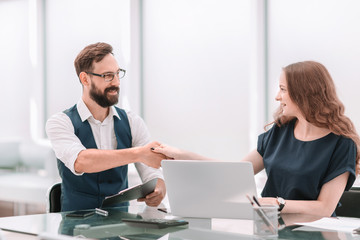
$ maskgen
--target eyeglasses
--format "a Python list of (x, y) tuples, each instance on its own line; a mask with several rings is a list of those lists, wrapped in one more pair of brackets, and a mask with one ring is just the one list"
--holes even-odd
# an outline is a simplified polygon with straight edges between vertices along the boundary
[(98, 74), (90, 72), (87, 72), (85, 73), (89, 74), (100, 77), (104, 78), (105, 83), (106, 82), (109, 82), (113, 80), (115, 76), (115, 74), (118, 78), (119, 79), (123, 78), (125, 76), (126, 70), (120, 69), (118, 71), (114, 73)]

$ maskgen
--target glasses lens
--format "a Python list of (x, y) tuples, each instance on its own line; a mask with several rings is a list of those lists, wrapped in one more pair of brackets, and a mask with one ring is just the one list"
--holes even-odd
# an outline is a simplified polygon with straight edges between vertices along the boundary
[(109, 82), (113, 80), (115, 76), (116, 75), (118, 79), (120, 79), (124, 77), (125, 73), (125, 71), (120, 70), (115, 73), (109, 73), (102, 76), (104, 76), (104, 80), (107, 82)]
[(116, 73), (117, 78), (120, 79), (121, 77), (121, 73), (122, 72), (118, 71)]
[(112, 81), (114, 77), (114, 73), (109, 73), (104, 75), (104, 80), (107, 82)]
[(120, 70), (118, 74), (119, 78), (120, 79), (124, 77), (125, 75), (125, 71), (121, 70)]

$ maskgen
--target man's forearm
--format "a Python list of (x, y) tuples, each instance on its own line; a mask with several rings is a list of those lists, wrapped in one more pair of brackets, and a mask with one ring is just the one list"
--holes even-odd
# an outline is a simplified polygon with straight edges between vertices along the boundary
[(140, 154), (140, 148), (129, 148), (125, 149), (113, 150), (91, 149), (87, 149), (80, 152), (75, 162), (75, 171), (79, 173), (91, 173), (104, 171), (110, 169), (121, 166), (136, 162), (138, 162), (142, 159), (138, 157), (142, 154)]
[(126, 165), (130, 163), (141, 162), (152, 168), (158, 168), (161, 166), (161, 162), (165, 157), (164, 155), (157, 153), (152, 152), (151, 148), (158, 147), (156, 146), (161, 145), (157, 142), (153, 142), (141, 147), (136, 147), (124, 149), (110, 150), (88, 149), (84, 150), (79, 153), (74, 165), (75, 171), (79, 173), (90, 173), (99, 172), (121, 166)]

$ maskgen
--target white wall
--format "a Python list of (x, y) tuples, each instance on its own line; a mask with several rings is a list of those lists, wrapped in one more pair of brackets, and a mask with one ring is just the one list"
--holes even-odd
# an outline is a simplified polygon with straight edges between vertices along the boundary
[(307, 60), (313, 60), (318, 61), (325, 65), (332, 76), (337, 87), (339, 97), (345, 105), (346, 109), (346, 113), (353, 121), (359, 132), (360, 129), (360, 110), (358, 106), (360, 99), (359, 91), (360, 87), (360, 70), (359, 66), (360, 60), (360, 28), (357, 26), (360, 21), (360, 2), (356, 0), (294, 0), (290, 1), (286, 0), (271, 0), (269, 6), (269, 78), (270, 82), (269, 95), (269, 113), (272, 114), (278, 105), (274, 100), (276, 91), (278, 90), (278, 78), (282, 67), (295, 62)]
[(215, 158), (226, 160), (238, 160), (249, 151), (249, 130), (254, 123), (250, 122), (250, 112), (255, 111), (262, 112), (262, 109), (252, 109), (251, 95), (258, 95), (257, 90), (251, 89), (251, 80), (258, 81), (252, 77), (253, 55), (257, 53), (252, 51), (254, 44), (252, 36), (257, 33), (251, 27), (254, 19), (251, 1), (226, 0), (222, 1), (210, 0), (203, 1), (181, 0), (146, 0), (143, 9), (144, 15), (143, 22), (144, 36), (143, 40), (144, 48), (144, 98), (145, 120), (154, 139), (182, 148), (194, 151)]
[[(47, 50), (46, 54), (47, 58), (47, 101), (48, 116), (68, 108), (75, 104), (80, 99), (82, 92), (82, 88), (75, 71), (74, 65), (74, 61), (78, 53), (87, 45), (98, 42), (106, 42), (112, 45), (114, 49), (114, 54), (119, 63), (122, 68), (128, 69), (130, 58), (130, 6), (128, 0), (105, 0), (101, 1), (95, 0), (52, 0), (46, 2), (46, 32)], [(122, 98), (126, 98), (126, 92), (130, 71), (128, 71), (126, 76), (121, 81), (121, 94)]]
[[(28, 1), (22, 0), (15, 0), (11, 1), (0, 1), (0, 69), (1, 75), (0, 79), (1, 84), (0, 107), (1, 110), (0, 139), (18, 139), (30, 136), (30, 117), (29, 100), (32, 94), (31, 89), (33, 82), (33, 67), (30, 60), (29, 43), (29, 25), (27, 24), (29, 16), (28, 5)], [(17, 13), (15, 14), (7, 14), (9, 13)]]
[[(0, 98), (0, 107), (2, 114), (0, 127), (1, 139), (38, 137), (43, 136), (44, 120), (52, 114), (72, 106), (81, 97), (81, 89), (73, 65), (74, 58), (85, 45), (99, 41), (107, 41), (113, 45), (120, 64), (129, 71), (121, 84), (122, 98), (120, 103), (140, 113), (140, 95), (139, 75), (141, 60), (139, 56), (139, 44), (143, 41), (144, 53), (144, 97), (144, 116), (154, 139), (213, 157), (232, 160), (238, 159), (256, 144), (256, 137), (264, 123), (263, 75), (262, 16), (262, 0), (171, 0), (143, 0), (143, 16), (140, 15), (139, 1), (131, 0), (50, 0), (2, 0), (0, 4), (0, 63), (2, 91)], [(360, 77), (358, 65), (360, 56), (359, 0), (272, 0), (267, 2), (269, 7), (268, 31), (269, 35), (269, 89), (268, 110), (270, 119), (274, 110), (278, 105), (274, 100), (280, 68), (291, 63), (310, 59), (322, 62), (333, 76), (340, 96), (346, 107), (346, 112), (353, 120), (359, 130), (360, 124), (360, 112), (358, 108)], [(42, 34), (46, 35), (46, 58), (42, 60)], [(42, 32), (42, 3), (45, 3), (45, 32)], [(144, 33), (142, 40), (139, 31), (139, 20), (142, 16)], [(46, 68), (46, 85), (42, 74), (44, 60)]]

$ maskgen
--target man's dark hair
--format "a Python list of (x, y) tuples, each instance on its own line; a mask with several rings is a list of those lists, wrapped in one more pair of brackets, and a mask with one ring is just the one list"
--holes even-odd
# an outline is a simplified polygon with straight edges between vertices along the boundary
[(85, 47), (77, 56), (74, 62), (75, 69), (78, 76), (81, 72), (85, 72), (87, 71), (91, 72), (93, 69), (93, 62), (98, 62), (102, 60), (108, 53), (113, 54), (113, 49), (111, 45), (106, 43), (101, 42), (97, 42), (99, 43), (92, 44)]

